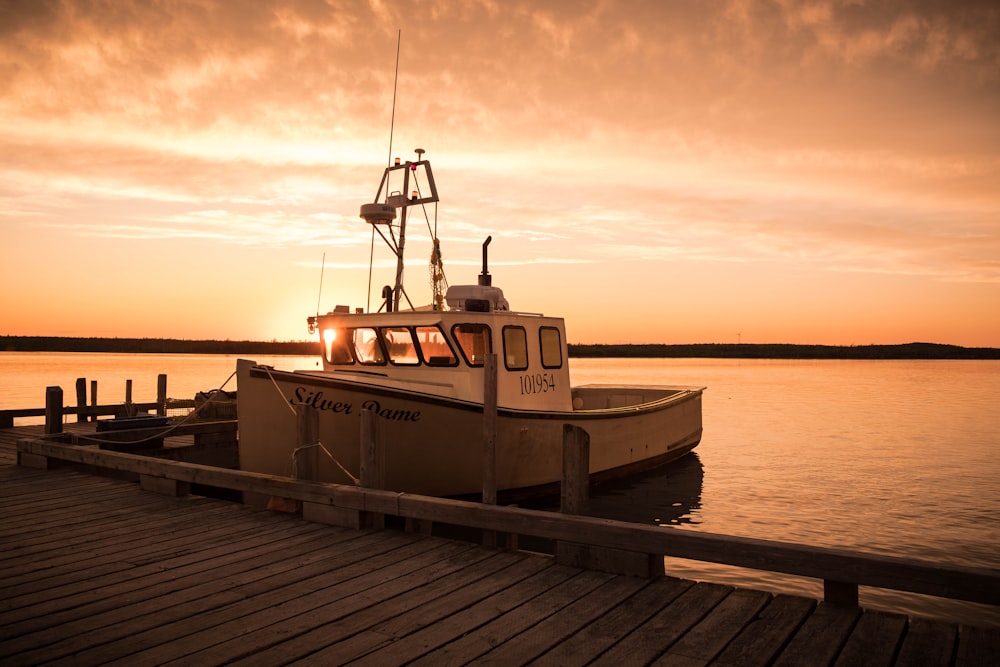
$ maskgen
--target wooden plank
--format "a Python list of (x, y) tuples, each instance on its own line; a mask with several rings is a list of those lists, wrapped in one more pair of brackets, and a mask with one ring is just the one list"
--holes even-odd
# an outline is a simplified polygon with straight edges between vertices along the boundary
[(730, 586), (706, 583), (698, 583), (691, 587), (597, 658), (592, 664), (610, 667), (619, 667), (623, 664), (648, 664), (699, 622), (734, 590)]
[[(199, 532), (199, 526), (192, 525), (189, 512), (204, 512), (203, 517), (207, 520), (228, 516), (216, 505), (207, 504), (205, 499), (186, 498), (156, 503), (157, 497), (143, 493), (138, 497), (130, 494), (104, 500), (72, 510), (59, 509), (53, 514), (62, 518), (69, 527), (64, 529), (57, 522), (43, 521), (49, 517), (43, 514), (38, 515), (41, 534), (23, 533), (6, 540), (9, 544), (23, 546), (26, 552), (47, 551), (54, 557), (75, 563), (81, 559), (79, 551), (84, 551), (89, 559), (103, 554), (86, 546), (91, 542), (104, 542), (114, 555), (121, 551), (111, 543), (118, 541), (137, 548), (142, 546), (142, 540), (136, 540), (136, 532), (148, 527), (148, 515), (153, 515), (163, 523), (156, 534), (161, 535), (177, 532), (195, 535)], [(17, 567), (30, 572), (32, 563), (27, 559)], [(264, 515), (261, 521), (279, 524), (280, 519)], [(70, 547), (58, 552), (51, 551), (52, 544), (59, 548)], [(127, 504), (132, 504), (134, 512), (127, 512)], [(65, 540), (60, 539), (60, 532), (65, 536)]]
[[(325, 610), (340, 616), (350, 614), (417, 585), (420, 570), (427, 568), (437, 571), (449, 565), (448, 557), (471, 550), (471, 545), (428, 539), (431, 548), (393, 560), (384, 568), (368, 568), (369, 562), (343, 569), (351, 571), (351, 577), (319, 575), (297, 585), (231, 604), (215, 612), (178, 620), (140, 635), (137, 640), (144, 650), (136, 651), (136, 636), (126, 638), (115, 647), (114, 658), (127, 656), (131, 664), (158, 664), (183, 658), (196, 652), (210, 663), (212, 653), (240, 656), (290, 635), (280, 629), (297, 628), (317, 621)], [(108, 652), (102, 647), (93, 655), (104, 661)], [(234, 637), (231, 641), (220, 643), (220, 637)], [(328, 585), (335, 580), (338, 586)]]
[(368, 632), (351, 638), (353, 644), (345, 650), (340, 644), (333, 646), (330, 652), (323, 651), (311, 656), (333, 665), (339, 655), (353, 658), (364, 654), (376, 647), (367, 640), (372, 636), (376, 637), (379, 645), (385, 644), (387, 636), (392, 641), (406, 639), (407, 643), (418, 646), (417, 655), (422, 655), (432, 647), (413, 636), (425, 628), (457, 614), (464, 614), (465, 610), (482, 601), (524, 581), (550, 567), (551, 558), (524, 554), (506, 554), (502, 563), (512, 559), (512, 563), (495, 572), (476, 572), (487, 576), (482, 576), (462, 587), (439, 597), (430, 603), (393, 617), (370, 628)]
[(864, 611), (834, 664), (838, 667), (877, 667), (881, 665), (892, 665), (906, 628), (907, 619), (902, 615), (876, 611)]
[[(368, 593), (321, 608), (283, 623), (272, 625), (238, 641), (216, 646), (198, 656), (212, 662), (237, 660), (240, 665), (263, 665), (286, 664), (297, 659), (307, 658), (314, 664), (342, 664), (380, 645), (394, 640), (397, 632), (432, 622), (443, 613), (439, 600), (449, 598), (480, 579), (491, 576), (523, 558), (510, 554), (500, 554), (486, 550), (473, 550), (458, 555), (447, 564), (443, 560), (435, 569), (416, 572), (410, 577), (420, 585), (395, 594), (389, 589), (379, 592), (371, 600)], [(404, 582), (398, 579), (391, 587), (398, 589)]]
[[(301, 568), (311, 559), (321, 556), (318, 551), (334, 547), (344, 550), (347, 536), (330, 534), (318, 539), (310, 532), (300, 536), (282, 539), (278, 542), (244, 545), (235, 541), (229, 554), (211, 554), (211, 560), (192, 561), (184, 558), (178, 564), (165, 562), (166, 569), (158, 575), (150, 569), (142, 586), (111, 594), (77, 606), (70, 604), (39, 617), (22, 620), (5, 628), (11, 634), (27, 634), (31, 632), (43, 632), (54, 626), (60, 627), (60, 637), (73, 634), (75, 622), (84, 621), (78, 632), (92, 632), (94, 628), (128, 622), (132, 623), (128, 631), (135, 631), (137, 619), (145, 614), (156, 614), (156, 624), (162, 621), (161, 609), (165, 607), (173, 609), (182, 604), (208, 595), (222, 583), (229, 587), (282, 573), (297, 563)], [(113, 579), (108, 588), (116, 588)]]
[(767, 592), (736, 589), (709, 612), (707, 616), (693, 627), (654, 661), (653, 665), (706, 665), (724, 650), (727, 645), (744, 630), (747, 626), (771, 600), (771, 595)]
[(474, 660), (495, 646), (495, 628), (490, 630), (490, 624), (522, 607), (536, 597), (545, 596), (579, 574), (579, 570), (562, 566), (551, 565), (545, 569), (503, 590), (486, 597), (459, 613), (428, 626), (408, 637), (408, 641), (417, 643), (423, 650), (433, 649), (412, 664), (436, 667), (447, 664), (464, 664)]
[[(300, 600), (326, 595), (330, 586), (346, 582), (352, 586), (371, 584), (376, 576), (380, 565), (395, 564), (427, 549), (424, 545), (411, 543), (406, 547), (368, 559), (361, 553), (348, 558), (349, 563), (343, 568), (315, 573), (310, 577), (283, 584), (270, 579), (216, 591), (214, 595), (199, 599), (190, 604), (161, 608), (159, 612), (141, 618), (144, 623), (132, 621), (125, 625), (108, 625), (92, 632), (68, 638), (33, 652), (18, 655), (33, 664), (70, 656), (75, 661), (94, 664), (127, 658), (134, 664), (142, 664), (131, 657), (159, 651), (187, 654), (197, 649), (193, 646), (188, 652), (186, 643), (190, 635), (213, 628), (220, 628), (221, 636), (238, 636), (243, 632), (241, 623), (266, 623), (271, 614), (289, 604), (298, 604)], [(249, 598), (244, 590), (258, 591)]]
[(957, 649), (958, 627), (953, 624), (920, 618), (911, 618), (896, 662), (894, 667), (924, 667), (951, 666)]
[(616, 577), (605, 582), (539, 622), (534, 624), (483, 656), (485, 662), (504, 665), (523, 664), (535, 659), (565, 639), (581, 631), (583, 627), (600, 617), (607, 609), (615, 606), (634, 594), (644, 585), (645, 581), (632, 577)]
[(89, 577), (87, 566), (81, 566), (79, 572), (84, 575), (75, 582), (57, 587), (43, 587), (40, 591), (26, 593), (4, 602), (4, 612), (0, 617), (21, 627), (31, 624), (33, 618), (42, 618), (47, 623), (61, 609), (73, 609), (71, 616), (81, 614), (91, 617), (103, 608), (119, 606), (123, 595), (142, 595), (142, 590), (159, 585), (161, 591), (171, 591), (191, 584), (183, 577), (224, 566), (226, 552), (240, 554), (243, 549), (252, 555), (254, 547), (279, 548), (291, 538), (287, 533), (279, 532), (269, 539), (262, 530), (247, 534), (244, 540), (226, 540), (211, 542), (203, 548), (185, 550), (178, 554), (166, 554), (147, 563), (134, 565), (124, 578), (119, 574)]
[(798, 667), (806, 664), (831, 665), (849, 636), (862, 613), (860, 608), (853, 606), (832, 605), (827, 603), (820, 603), (795, 634), (774, 663), (774, 667)]
[(1000, 662), (1000, 633), (994, 628), (985, 628), (962, 625), (959, 629), (959, 643), (955, 663), (956, 667), (996, 667)]
[[(4, 566), (0, 572), (0, 587), (9, 599), (20, 587), (29, 587), (34, 591), (64, 585), (66, 576), (85, 572), (92, 578), (100, 569), (115, 565), (114, 570), (134, 568), (144, 560), (164, 559), (168, 554), (161, 551), (151, 551), (135, 538), (136, 534), (149, 528), (140, 521), (124, 523), (111, 529), (105, 529), (101, 523), (95, 523), (94, 532), (102, 537), (81, 542), (62, 545), (55, 541), (29, 545), (22, 549), (11, 543), (13, 554), (3, 561)], [(226, 535), (229, 531), (220, 529), (218, 536), (208, 519), (216, 512), (212, 511), (202, 516), (205, 521), (199, 526), (191, 526), (191, 515), (162, 520), (162, 530), (167, 532), (184, 527), (190, 537), (188, 542), (204, 548), (211, 545), (211, 540), (205, 537), (206, 533), (213, 539), (224, 537), (231, 539), (235, 535)], [(171, 549), (185, 548), (176, 542), (170, 542)], [(170, 539), (183, 538), (185, 533), (175, 533)], [(94, 548), (100, 548), (102, 555), (91, 552)], [(253, 535), (244, 528), (246, 534)]]
[(719, 665), (731, 665), (770, 664), (816, 607), (816, 600), (786, 595), (777, 595), (770, 602), (725, 649), (714, 662)]
[[(511, 639), (542, 621), (609, 580), (610, 576), (601, 572), (579, 572), (573, 577), (547, 590), (546, 595), (533, 597), (514, 609), (497, 616), (468, 635), (476, 638), (480, 647), (487, 650)], [(375, 665), (398, 664), (414, 657), (410, 655), (412, 648), (409, 644), (401, 645), (397, 642), (367, 654), (355, 661), (355, 665)], [(471, 646), (470, 642), (466, 642), (466, 646)], [(477, 663), (483, 659), (477, 657)]]
[(694, 582), (671, 578), (664, 578), (645, 583), (640, 591), (609, 610), (581, 631), (569, 637), (530, 663), (534, 665), (558, 665), (587, 664), (666, 606), (691, 587)]

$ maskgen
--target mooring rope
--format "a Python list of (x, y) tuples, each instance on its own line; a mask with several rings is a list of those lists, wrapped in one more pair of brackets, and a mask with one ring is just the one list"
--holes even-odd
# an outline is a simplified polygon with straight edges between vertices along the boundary
[[(292, 452), (291, 456), (292, 472), (293, 476), (297, 477), (297, 454), (301, 450), (318, 446), (342, 472), (348, 476), (356, 486), (360, 481), (345, 468), (319, 440), (316, 443), (298, 446)], [(283, 402), (297, 418), (297, 413), (291, 403), (285, 396), (278, 385), (272, 374), (272, 369), (268, 367), (263, 367), (275, 389), (281, 397)]]
[(298, 478), (297, 456), (300, 451), (315, 447), (319, 447), (321, 451), (327, 455), (330, 459), (347, 477), (351, 479), (354, 485), (359, 485), (361, 481), (345, 468), (319, 440), (316, 443), (300, 446), (294, 449), (291, 456), (292, 460), (292, 467), (293, 477)]

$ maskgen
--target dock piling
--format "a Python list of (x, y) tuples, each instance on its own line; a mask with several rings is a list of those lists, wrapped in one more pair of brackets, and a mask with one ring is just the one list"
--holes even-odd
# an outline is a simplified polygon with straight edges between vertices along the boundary
[[(661, 554), (647, 553), (629, 550), (563, 541), (556, 541), (555, 553), (557, 562), (568, 565), (646, 578), (664, 577), (664, 560)], [(563, 473), (560, 495), (560, 511), (565, 514), (586, 515), (589, 503), (589, 465), (590, 445), (589, 434), (582, 428), (569, 424), (563, 424)]]
[(44, 434), (51, 434), (61, 433), (63, 429), (63, 392), (61, 387), (57, 386), (50, 386), (46, 388), (45, 419)]
[(86, 383), (86, 378), (77, 378), (76, 383), (77, 413), (76, 420), (78, 423), (87, 421), (88, 417), (86, 413), (87, 400)]

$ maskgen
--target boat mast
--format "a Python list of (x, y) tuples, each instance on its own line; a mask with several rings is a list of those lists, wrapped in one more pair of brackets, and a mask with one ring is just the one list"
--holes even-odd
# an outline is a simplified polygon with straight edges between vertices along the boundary
[[(395, 280), (392, 290), (392, 310), (398, 310), (405, 291), (403, 284), (405, 234), (407, 211), (410, 206), (421, 206), (439, 201), (431, 166), (428, 160), (423, 159), (424, 149), (416, 148), (417, 160), (401, 163), (399, 158), (395, 158), (394, 164), (385, 169), (374, 203), (361, 205), (360, 216), (372, 226), (395, 255), (397, 260)], [(390, 179), (395, 171), (403, 170), (402, 179), (402, 186), (400, 190), (391, 190)], [(402, 209), (399, 222), (398, 239), (394, 231), (393, 222), (396, 218), (396, 209)], [(422, 171), (430, 192), (422, 194), (419, 176)], [(385, 233), (380, 226), (384, 224), (387, 228)]]

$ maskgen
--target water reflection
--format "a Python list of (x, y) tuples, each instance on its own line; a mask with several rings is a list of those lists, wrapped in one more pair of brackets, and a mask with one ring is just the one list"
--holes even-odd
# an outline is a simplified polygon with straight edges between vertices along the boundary
[(703, 466), (697, 454), (692, 452), (678, 460), (626, 479), (602, 484), (593, 488), (588, 505), (588, 514), (597, 517), (641, 523), (651, 523), (663, 525), (699, 524), (704, 473)]
[[(676, 526), (699, 523), (704, 472), (702, 463), (696, 452), (692, 452), (677, 460), (624, 479), (601, 483), (591, 488), (587, 514), (595, 517), (640, 523)], [(523, 504), (527, 507), (551, 511), (559, 511), (559, 498), (548, 497)]]

